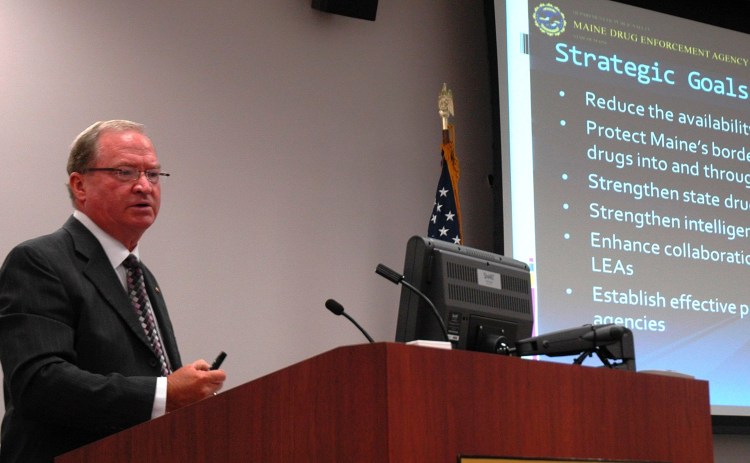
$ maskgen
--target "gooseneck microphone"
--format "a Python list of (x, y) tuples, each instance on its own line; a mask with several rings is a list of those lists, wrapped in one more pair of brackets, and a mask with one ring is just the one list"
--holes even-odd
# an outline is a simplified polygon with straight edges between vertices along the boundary
[(325, 303), (325, 307), (329, 309), (333, 314), (338, 316), (342, 315), (354, 324), (362, 333), (366, 337), (370, 343), (374, 343), (373, 339), (354, 319), (345, 312), (344, 307), (340, 303), (333, 299), (328, 299)]
[(378, 264), (375, 271), (379, 275), (389, 280), (395, 284), (401, 284), (416, 294), (429, 305), (432, 311), (440, 325), (444, 337), (446, 341), (450, 341), (445, 323), (432, 301), (427, 296), (406, 280), (404, 275), (400, 274), (393, 270), (382, 264)]

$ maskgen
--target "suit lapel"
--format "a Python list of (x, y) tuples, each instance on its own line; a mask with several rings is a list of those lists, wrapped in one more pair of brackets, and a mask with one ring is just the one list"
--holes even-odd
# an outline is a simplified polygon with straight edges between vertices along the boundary
[(73, 240), (75, 248), (79, 256), (85, 261), (83, 273), (91, 282), (108, 305), (114, 310), (133, 333), (150, 349), (150, 345), (143, 329), (140, 324), (123, 287), (118, 277), (100, 244), (94, 235), (89, 232), (79, 221), (71, 217), (63, 227), (69, 232)]

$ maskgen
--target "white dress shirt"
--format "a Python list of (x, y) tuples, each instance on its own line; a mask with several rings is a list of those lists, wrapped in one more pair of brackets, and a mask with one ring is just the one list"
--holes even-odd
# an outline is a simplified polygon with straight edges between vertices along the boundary
[[(131, 254), (135, 255), (140, 261), (138, 244), (131, 252), (121, 243), (105, 232), (81, 211), (75, 210), (72, 215), (87, 228), (97, 239), (101, 245), (107, 257), (118, 276), (123, 287), (127, 290), (126, 275), (127, 271), (121, 263)], [(151, 418), (155, 418), (164, 415), (166, 411), (167, 381), (167, 377), (158, 377), (157, 380)]]

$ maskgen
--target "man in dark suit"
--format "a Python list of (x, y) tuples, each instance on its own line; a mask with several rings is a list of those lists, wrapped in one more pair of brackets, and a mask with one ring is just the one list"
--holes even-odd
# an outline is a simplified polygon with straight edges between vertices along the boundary
[[(6, 409), (2, 424), (0, 463), (49, 463), (58, 455), (108, 435), (215, 394), (222, 386), (226, 376), (222, 370), (211, 370), (203, 359), (183, 366), (160, 288), (152, 274), (141, 264), (148, 300), (140, 320), (128, 295), (128, 271), (123, 262), (129, 255), (139, 256), (138, 241), (159, 215), (162, 171), (153, 146), (140, 124), (127, 121), (98, 122), (81, 133), (73, 144), (68, 162), (69, 190), (76, 211), (57, 232), (21, 243), (9, 253), (0, 271), (0, 360), (4, 373), (3, 389)], [(157, 325), (147, 333), (142, 326), (150, 315)]]

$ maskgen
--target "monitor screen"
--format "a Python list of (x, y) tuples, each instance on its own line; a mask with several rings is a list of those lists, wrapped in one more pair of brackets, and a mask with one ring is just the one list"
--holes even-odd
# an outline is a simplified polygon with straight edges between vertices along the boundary
[[(404, 280), (419, 290), (433, 303), (447, 330), (447, 335), (454, 348), (465, 350), (484, 351), (495, 351), (504, 346), (512, 346), (516, 340), (531, 336), (533, 316), (529, 267), (520, 261), (485, 251), (419, 236), (414, 236), (408, 240), (405, 253)], [(401, 294), (397, 324), (396, 342), (407, 342), (415, 340), (445, 340), (445, 335), (437, 317), (428, 304), (418, 293), (404, 284)]]

